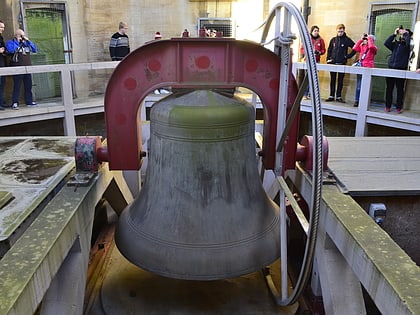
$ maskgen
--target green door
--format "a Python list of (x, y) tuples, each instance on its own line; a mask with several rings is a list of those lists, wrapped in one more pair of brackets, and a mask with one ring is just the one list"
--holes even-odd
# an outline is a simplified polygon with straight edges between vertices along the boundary
[[(33, 64), (35, 65), (58, 64), (65, 64), (63, 27), (64, 11), (58, 10), (54, 10), (47, 8), (32, 8), (25, 10), (26, 26), (27, 30), (25, 31), (32, 41), (37, 45), (38, 53), (31, 55)], [(34, 93), (37, 100), (57, 97), (61, 96), (60, 77), (59, 73), (39, 73), (33, 75)]]
[[(385, 40), (394, 32), (396, 28), (402, 25), (406, 28), (411, 28), (413, 12), (408, 10), (403, 10), (395, 11), (386, 10), (382, 11), (374, 11), (373, 21), (374, 31), (372, 32), (376, 37), (376, 45), (378, 48), (377, 54), (375, 58), (375, 67), (380, 68), (388, 68), (387, 62), (391, 52), (389, 49), (384, 46)], [(371, 98), (373, 102), (384, 103), (385, 101), (385, 78), (381, 77), (373, 77), (372, 82), (372, 93)]]

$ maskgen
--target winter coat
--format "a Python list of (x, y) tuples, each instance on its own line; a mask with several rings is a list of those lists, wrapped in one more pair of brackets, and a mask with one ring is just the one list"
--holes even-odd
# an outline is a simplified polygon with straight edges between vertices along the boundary
[[(31, 52), (36, 53), (37, 49), (36, 45), (32, 42), (28, 40), (23, 41), (19, 41), (15, 38), (7, 41), (6, 45), (7, 53), (13, 55), (10, 62), (10, 66), (27, 66), (32, 65), (30, 54)], [(16, 58), (13, 58), (13, 56), (16, 52)]]
[(392, 51), (392, 52), (388, 60), (388, 68), (394, 69), (407, 70), (408, 66), (410, 53), (411, 49), (410, 44), (411, 39), (409, 33), (404, 33), (402, 38), (398, 37), (394, 34), (388, 37), (384, 44), (388, 49)]
[(130, 50), (129, 39), (128, 35), (119, 33), (120, 32), (117, 32), (112, 35), (109, 46), (109, 49), (111, 60), (115, 61), (119, 61), (123, 59), (124, 57), (130, 53)]
[(346, 64), (348, 59), (352, 58), (356, 52), (352, 50), (350, 53), (348, 52), (355, 44), (344, 32), (343, 35), (334, 37), (330, 40), (327, 52), (327, 62), (333, 64)]
[[(5, 51), (3, 54), (0, 54), (0, 67), (5, 67), (6, 65), (6, 50)], [(5, 45), (5, 43), (2, 35), (0, 35), (0, 48), (3, 47), (6, 49)]]
[[(321, 55), (324, 55), (326, 51), (326, 48), (324, 40), (320, 36), (316, 37), (313, 37), (311, 34), (311, 42), (315, 55), (317, 63), (318, 62), (320, 62)], [(305, 51), (303, 45), (302, 45), (300, 49), (301, 56), (305, 57)]]
[(366, 67), (373, 68), (374, 66), (374, 59), (377, 52), (377, 47), (374, 42), (373, 38), (370, 36), (368, 36), (367, 44), (363, 44), (363, 39), (359, 39), (356, 43), (353, 48), (353, 50), (359, 53), (359, 58), (358, 60), (362, 62), (362, 67)]

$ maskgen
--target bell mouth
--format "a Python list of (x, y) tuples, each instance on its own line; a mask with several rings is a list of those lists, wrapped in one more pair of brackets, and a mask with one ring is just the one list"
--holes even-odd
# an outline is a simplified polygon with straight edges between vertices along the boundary
[[(163, 239), (155, 235), (146, 235), (134, 227), (127, 228), (133, 222), (129, 217), (129, 212), (124, 212), (120, 219), (115, 236), (117, 246), (123, 256), (132, 263), (141, 268), (150, 272), (164, 277), (188, 280), (217, 280), (237, 277), (257, 271), (269, 265), (279, 258), (279, 217), (275, 216), (269, 227), (258, 235), (253, 235), (246, 239), (222, 243), (207, 243), (203, 244), (175, 242), (171, 240)], [(130, 246), (136, 239), (141, 241), (134, 246)]]

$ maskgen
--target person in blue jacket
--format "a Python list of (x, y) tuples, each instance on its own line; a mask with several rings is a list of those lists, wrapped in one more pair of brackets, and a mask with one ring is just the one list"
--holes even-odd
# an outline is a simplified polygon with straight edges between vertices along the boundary
[[(392, 52), (388, 60), (388, 68), (392, 69), (407, 70), (412, 48), (411, 45), (411, 37), (413, 33), (409, 29), (405, 29), (402, 25), (396, 29), (392, 35), (388, 37), (384, 43), (385, 46)], [(388, 77), (386, 79), (386, 94), (385, 111), (390, 113), (392, 104), (394, 86), (397, 91), (396, 108), (396, 112), (401, 113), (403, 108), (403, 104), (405, 80), (404, 78)]]
[[(14, 38), (9, 40), (6, 44), (6, 48), (7, 52), (11, 55), (10, 66), (27, 66), (32, 65), (30, 54), (37, 52), (37, 46), (27, 37), (22, 29), (16, 29)], [(12, 109), (19, 109), (19, 99), (20, 89), (23, 81), (24, 87), (24, 95), (25, 101), (27, 106), (36, 106), (36, 104), (33, 100), (32, 87), (32, 78), (31, 74), (25, 73), (27, 74), (18, 74), (13, 76), (13, 80)]]
[[(1, 19), (0, 21), (0, 67), (5, 67), (6, 65), (6, 49), (4, 40), (2, 34), (5, 28), (5, 24)], [(0, 77), (0, 110), (5, 110), (4, 106), (3, 108), (4, 102), (4, 97), (3, 99), (4, 90), (6, 82), (6, 78), (3, 74)]]

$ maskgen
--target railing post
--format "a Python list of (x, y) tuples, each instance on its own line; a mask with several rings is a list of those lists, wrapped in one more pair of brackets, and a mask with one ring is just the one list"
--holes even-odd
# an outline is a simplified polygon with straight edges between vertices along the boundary
[(361, 137), (366, 136), (367, 132), (367, 114), (368, 106), (370, 103), (370, 99), (372, 87), (372, 76), (368, 68), (362, 68), (363, 71), (361, 75), (362, 75), (361, 87), (360, 93), (359, 106), (357, 111), (357, 115), (355, 131), (355, 137)]
[(63, 121), (64, 127), (64, 134), (67, 136), (76, 136), (76, 130), (74, 114), (73, 91), (72, 86), (72, 82), (71, 78), (70, 69), (66, 67), (60, 71), (61, 75), (61, 90), (62, 98), (64, 109), (64, 117)]

